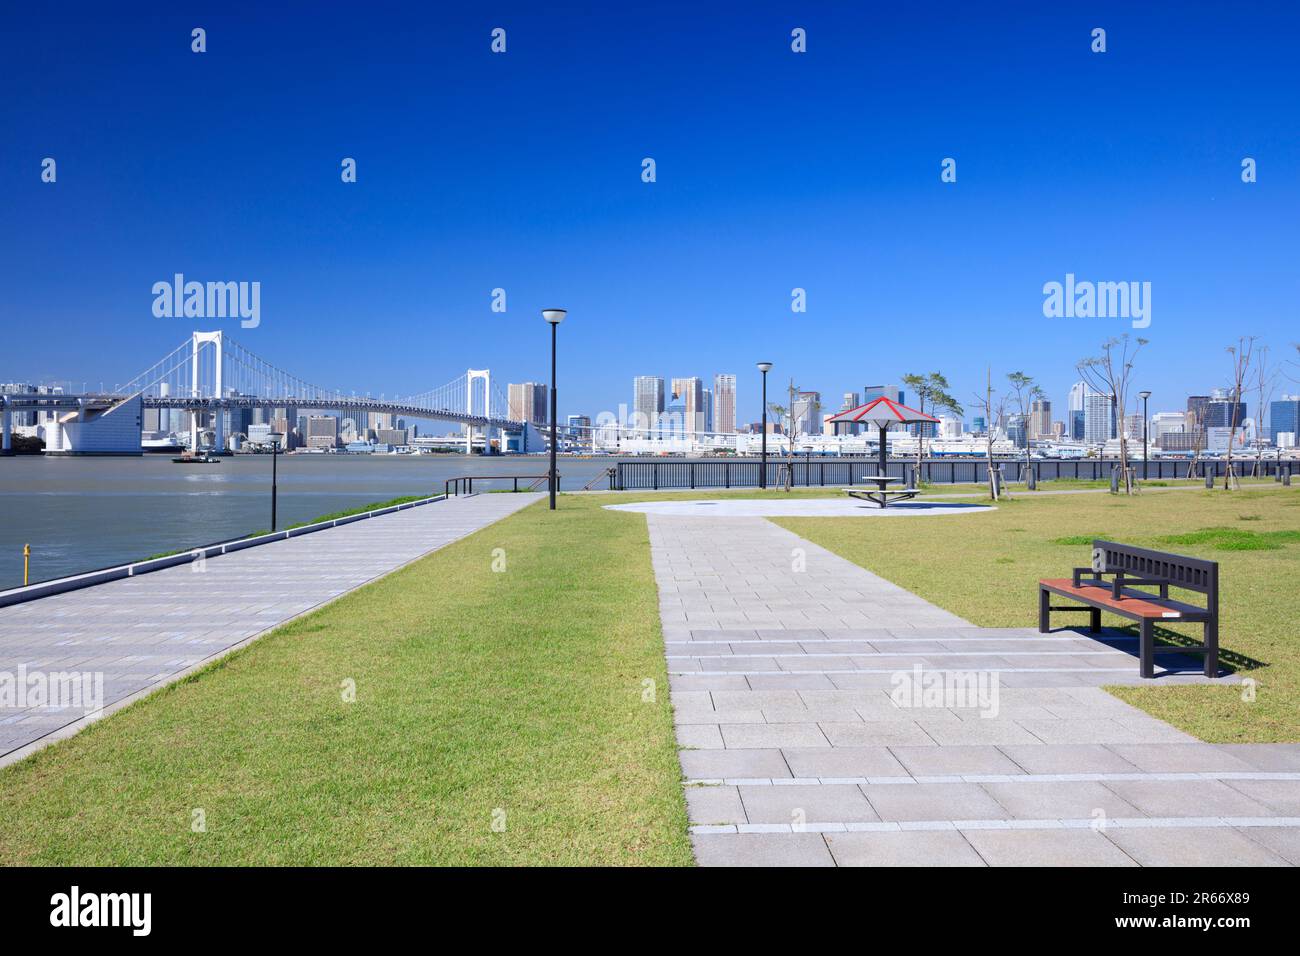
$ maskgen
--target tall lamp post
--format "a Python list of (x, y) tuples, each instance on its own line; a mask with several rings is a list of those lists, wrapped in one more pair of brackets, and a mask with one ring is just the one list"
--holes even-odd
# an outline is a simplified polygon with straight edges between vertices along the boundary
[(762, 417), (761, 440), (761, 461), (759, 481), (759, 487), (766, 489), (767, 440), (767, 419), (768, 405), (766, 399), (766, 377), (772, 366), (772, 362), (758, 362), (757, 367), (762, 374)]
[(269, 433), (268, 437), (272, 445), (272, 485), (271, 508), (271, 531), (275, 532), (277, 523), (277, 471), (278, 449), (280, 440), (285, 436), (281, 433)]
[(550, 394), (550, 460), (549, 483), (549, 510), (556, 510), (557, 478), (557, 404), (556, 381), (556, 347), (558, 326), (568, 314), (565, 309), (544, 309), (541, 314), (551, 329), (551, 371)]
[(1143, 421), (1142, 425), (1143, 445), (1143, 480), (1146, 480), (1148, 476), (1148, 400), (1152, 393), (1148, 389), (1138, 393), (1143, 403)]

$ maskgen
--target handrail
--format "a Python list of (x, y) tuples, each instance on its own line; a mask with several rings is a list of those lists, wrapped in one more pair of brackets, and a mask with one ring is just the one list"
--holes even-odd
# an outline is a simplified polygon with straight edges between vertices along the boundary
[[(534, 481), (525, 491), (532, 490), (542, 482), (549, 481), (550, 477), (549, 473), (541, 475), (467, 475), (445, 479), (444, 492), (447, 496), (460, 495), (463, 482), (466, 494), (473, 494), (473, 484), (475, 480), (486, 481), (513, 481), (512, 493), (520, 492), (519, 483), (520, 479)], [(557, 482), (560, 476), (556, 474)]]

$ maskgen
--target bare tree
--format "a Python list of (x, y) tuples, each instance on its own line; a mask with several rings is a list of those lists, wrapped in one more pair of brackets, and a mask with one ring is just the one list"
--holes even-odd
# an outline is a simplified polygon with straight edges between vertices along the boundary
[(1275, 391), (1280, 372), (1276, 365), (1270, 368), (1268, 364), (1269, 348), (1262, 345), (1258, 350), (1256, 377), (1257, 410), (1256, 417), (1256, 457), (1252, 472), (1253, 478), (1263, 475), (1263, 424), (1265, 411), (1269, 406)]
[(1001, 420), (1005, 414), (1007, 399), (1005, 395), (998, 396), (992, 388), (991, 381), (991, 367), (986, 372), (986, 389), (982, 395), (977, 393), (974, 397), (974, 408), (983, 412), (985, 420), (986, 440), (986, 462), (991, 500), (996, 500), (1000, 498), (998, 485), (994, 478), (995, 465), (993, 452), (994, 430), (995, 423)]
[(1226, 351), (1231, 356), (1232, 364), (1231, 393), (1229, 397), (1229, 432), (1224, 489), (1229, 490), (1237, 483), (1233, 468), (1233, 449), (1239, 424), (1239, 412), (1244, 389), (1248, 383), (1250, 378), (1256, 351), (1255, 344), (1257, 336), (1242, 336), (1236, 345), (1227, 347)]
[(1136, 356), (1149, 341), (1143, 338), (1130, 339), (1127, 333), (1117, 338), (1112, 338), (1103, 343), (1101, 356), (1082, 359), (1077, 366), (1080, 375), (1089, 386), (1111, 398), (1112, 409), (1118, 409), (1121, 420), (1116, 423), (1120, 444), (1120, 466), (1125, 494), (1134, 494), (1134, 479), (1128, 463), (1127, 429), (1122, 419), (1123, 410), (1127, 408), (1127, 398)]

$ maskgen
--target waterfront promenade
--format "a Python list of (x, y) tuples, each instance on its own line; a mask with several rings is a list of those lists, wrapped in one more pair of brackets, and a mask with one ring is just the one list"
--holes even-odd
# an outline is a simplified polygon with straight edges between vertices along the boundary
[[(103, 716), (290, 620), (513, 513), (542, 497), (536, 493), (478, 495), (446, 500), (212, 558), (200, 564), (185, 565), (0, 609), (0, 673), (92, 672), (103, 676)], [(8, 764), (52, 741), (79, 731), (92, 719), (81, 712), (31, 707), (0, 711), (0, 765)], [(365, 640), (364, 622), (358, 623), (357, 640)]]
[[(1044, 636), (1031, 629), (980, 629), (761, 517), (690, 516), (649, 513), (649, 528), (694, 850), (703, 865), (1300, 865), (1300, 744), (1207, 745), (1115, 698), (1101, 685), (1139, 682), (1132, 639), (1110, 631), (1096, 639), (1070, 631)], [(890, 692), (918, 666), (928, 673), (998, 674), (997, 701), (944, 701), (972, 706), (897, 706)], [(1159, 683), (1205, 682), (1198, 674), (1161, 674)]]

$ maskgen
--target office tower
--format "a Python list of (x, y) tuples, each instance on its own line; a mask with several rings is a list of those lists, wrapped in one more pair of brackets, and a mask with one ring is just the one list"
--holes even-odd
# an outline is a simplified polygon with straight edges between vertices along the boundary
[(707, 432), (713, 432), (714, 410), (714, 395), (711, 389), (707, 388), (703, 390), (703, 430)]
[(549, 421), (548, 400), (548, 386), (541, 383), (527, 382), (508, 385), (508, 404), (507, 417), (515, 421), (523, 421), (539, 426), (547, 425)]
[(672, 400), (658, 416), (656, 424), (656, 436), (661, 439), (684, 438), (688, 430), (687, 425), (687, 413), (685, 403), (680, 396), (674, 395)]
[(1070, 388), (1067, 404), (1067, 410), (1071, 412), (1080, 411), (1084, 411), (1086, 397), (1092, 390), (1085, 381), (1078, 381)]
[(658, 427), (659, 418), (665, 407), (664, 378), (652, 376), (639, 376), (634, 379), (634, 394), (632, 427), (652, 431)]
[[(844, 392), (839, 412), (849, 411), (860, 404), (858, 393), (854, 391)], [(836, 422), (833, 426), (833, 434), (839, 435), (848, 434), (859, 434), (860, 426), (851, 422)]]
[(704, 432), (704, 415), (703, 382), (699, 377), (672, 378), (672, 394), (681, 400), (685, 411), (686, 430), (693, 432)]
[(1282, 399), (1270, 402), (1269, 425), (1268, 435), (1276, 446), (1279, 433), (1289, 433), (1294, 434), (1300, 431), (1300, 397), (1294, 396), (1283, 396)]
[[(16, 409), (11, 412), (10, 424), (12, 428), (34, 426), (36, 422), (36, 411), (27, 409)], [(0, 384), (0, 394), (31, 394), (35, 392), (35, 386), (27, 383)], [(145, 409), (146, 417), (151, 410)], [(145, 425), (146, 430), (151, 430)]]
[[(321, 415), (308, 416), (306, 442), (308, 448), (332, 448), (337, 447), (339, 438), (339, 421), (335, 416)], [(282, 431), (280, 421), (278, 419), (275, 430)]]
[(1014, 414), (1008, 417), (1007, 430), (1008, 436), (1015, 446), (1021, 448), (1026, 447), (1029, 439), (1028, 429), (1029, 416)]
[(820, 393), (815, 391), (804, 391), (796, 393), (792, 414), (792, 435), (810, 435), (821, 434), (821, 402)]
[(1092, 444), (1103, 444), (1111, 438), (1113, 433), (1113, 404), (1111, 396), (1098, 392), (1090, 391), (1085, 397), (1084, 420), (1084, 433), (1083, 440)]
[(1040, 439), (1050, 438), (1052, 434), (1051, 411), (1052, 407), (1050, 401), (1045, 399), (1038, 399), (1031, 402), (1031, 406), (1029, 422), (1029, 431), (1030, 437)]
[(1166, 435), (1175, 434), (1184, 434), (1187, 430), (1185, 413), (1177, 412), (1158, 412), (1151, 417), (1150, 428), (1150, 440), (1153, 445), (1160, 446)]
[(972, 421), (972, 432), (974, 435), (981, 436), (985, 434), (987, 430), (987, 424), (986, 419), (982, 416), (975, 416)]
[(736, 430), (736, 378), (735, 374), (721, 373), (714, 376), (713, 399), (713, 430), (722, 434), (733, 434)]
[(898, 385), (866, 385), (863, 391), (863, 404), (868, 403), (874, 399), (882, 397), (888, 398), (901, 404), (905, 404), (905, 392)]
[(1205, 407), (1204, 424), (1206, 428), (1240, 428), (1247, 417), (1248, 411), (1247, 402), (1235, 401), (1224, 391), (1216, 390)]
[(1085, 437), (1085, 410), (1083, 409), (1069, 411), (1070, 418), (1068, 432), (1069, 439), (1073, 441), (1083, 441)]
[(1194, 395), (1187, 398), (1186, 414), (1187, 431), (1194, 434), (1204, 431), (1206, 413), (1211, 397), (1207, 395)]

